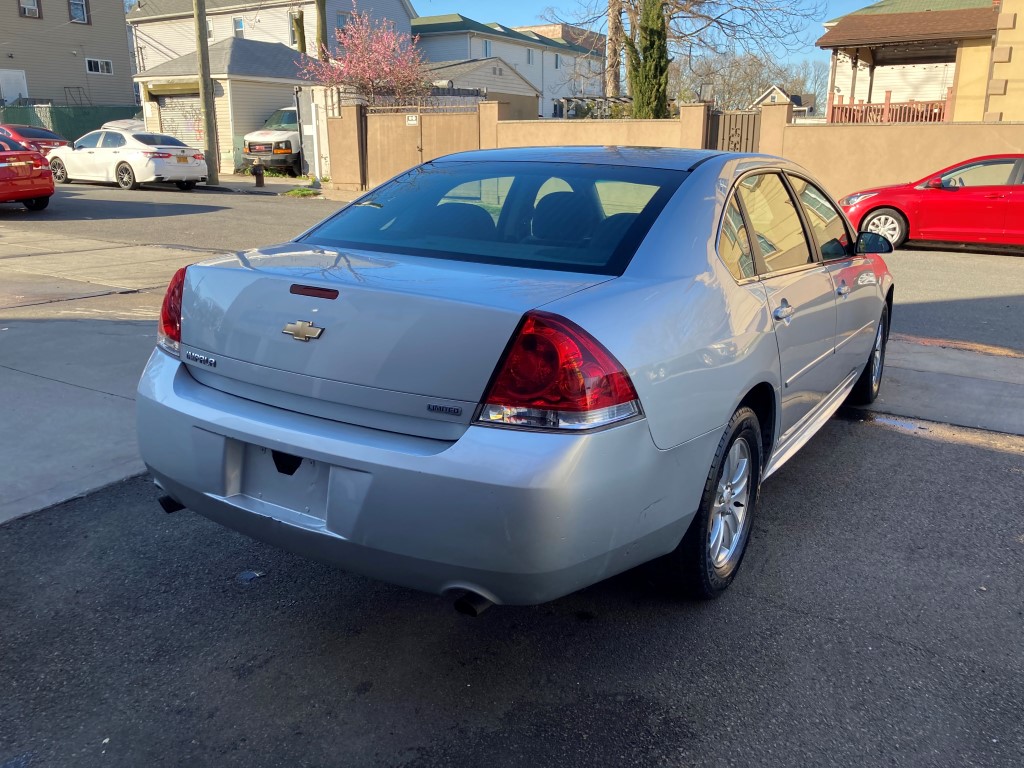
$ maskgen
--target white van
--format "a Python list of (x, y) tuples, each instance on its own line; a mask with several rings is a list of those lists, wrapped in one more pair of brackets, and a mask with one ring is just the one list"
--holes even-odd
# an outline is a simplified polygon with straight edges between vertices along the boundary
[(277, 110), (270, 116), (260, 130), (246, 134), (243, 139), (243, 167), (250, 168), (258, 156), (264, 168), (275, 168), (284, 170), (291, 176), (299, 176), (302, 172), (302, 161), (299, 129), (296, 107), (286, 107)]

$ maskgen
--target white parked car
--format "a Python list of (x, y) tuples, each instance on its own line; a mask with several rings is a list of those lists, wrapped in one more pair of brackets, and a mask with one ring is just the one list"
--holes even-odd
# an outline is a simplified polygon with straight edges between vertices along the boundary
[(199, 182), (206, 180), (208, 172), (203, 150), (190, 147), (172, 136), (151, 132), (114, 129), (102, 129), (85, 135), (70, 145), (54, 149), (47, 154), (55, 183), (69, 183), (73, 180), (115, 182), (123, 189), (137, 189), (142, 183), (165, 182), (175, 183), (180, 190), (190, 190)]

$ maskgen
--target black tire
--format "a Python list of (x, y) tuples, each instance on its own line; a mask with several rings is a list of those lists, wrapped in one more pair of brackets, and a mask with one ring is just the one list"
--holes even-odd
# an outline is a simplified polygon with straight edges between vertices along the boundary
[(196, 181), (178, 181), (174, 183), (180, 191), (189, 191), (193, 190), (196, 186)]
[(898, 248), (906, 241), (908, 234), (908, 225), (906, 217), (898, 210), (891, 208), (881, 208), (872, 212), (862, 220), (860, 227), (861, 231), (869, 231), (882, 235), (892, 243), (894, 249)]
[(128, 163), (120, 163), (115, 170), (115, 177), (118, 185), (121, 189), (130, 190), (136, 190), (141, 186), (137, 181), (133, 170)]
[[(663, 559), (663, 572), (673, 590), (691, 598), (702, 599), (716, 598), (729, 587), (737, 573), (745, 553), (754, 521), (758, 502), (763, 459), (760, 427), (757, 415), (749, 407), (741, 407), (733, 415), (721, 439), (709, 472), (697, 514), (678, 547)], [(748, 494), (744, 505), (745, 509), (735, 548), (724, 563), (716, 564), (711, 554), (714, 513), (730, 452), (739, 441), (744, 441), (748, 453), (749, 471), (747, 482)]]
[[(875, 401), (879, 393), (883, 373), (889, 328), (888, 313), (888, 305), (884, 303), (882, 314), (877, 327), (871, 351), (862, 373), (847, 398), (847, 402), (852, 405), (868, 405)], [(877, 377), (875, 374), (877, 362)]]
[(60, 159), (54, 158), (56, 159), (51, 160), (49, 165), (55, 182), (64, 184), (68, 184), (72, 181), (68, 176), (66, 167)]
[(50, 196), (29, 199), (22, 201), (25, 208), (31, 211), (42, 211), (48, 207), (50, 200)]
[(286, 173), (289, 177), (294, 178), (298, 177), (300, 174), (300, 166), (298, 165), (287, 167)]

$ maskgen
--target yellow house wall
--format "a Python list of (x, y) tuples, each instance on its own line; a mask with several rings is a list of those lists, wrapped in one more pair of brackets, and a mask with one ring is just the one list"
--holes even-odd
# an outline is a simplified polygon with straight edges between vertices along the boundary
[(992, 40), (965, 40), (958, 51), (955, 86), (953, 122), (979, 122), (983, 120), (985, 108), (985, 99), (989, 76), (989, 68), (992, 46)]
[(997, 30), (996, 47), (1011, 47), (1010, 61), (1005, 63), (993, 63), (992, 68), (992, 80), (1006, 80), (1006, 91), (1004, 95), (991, 94), (989, 98), (988, 112), (1002, 113), (1002, 121), (1024, 121), (1024, 0), (1002, 0), (1000, 17), (1004, 19), (1015, 16), (1015, 22), (1012, 28), (1002, 28)]

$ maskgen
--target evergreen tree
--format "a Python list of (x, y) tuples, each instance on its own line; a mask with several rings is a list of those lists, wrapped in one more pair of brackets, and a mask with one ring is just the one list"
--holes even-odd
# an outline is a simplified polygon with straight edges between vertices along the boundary
[(664, 0), (640, 0), (640, 9), (637, 26), (636, 42), (627, 37), (625, 41), (627, 49), (627, 76), (633, 101), (632, 117), (641, 119), (664, 118), (669, 116), (668, 103), (669, 59), (667, 42), (668, 32)]

